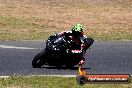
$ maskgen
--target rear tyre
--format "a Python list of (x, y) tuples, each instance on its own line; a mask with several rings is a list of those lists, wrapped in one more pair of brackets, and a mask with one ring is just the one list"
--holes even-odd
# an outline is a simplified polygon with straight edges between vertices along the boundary
[(34, 58), (32, 62), (32, 67), (35, 68), (39, 68), (43, 66), (46, 62), (44, 58), (46, 58), (46, 50), (44, 50), (42, 51), (34, 57)]
[(73, 59), (76, 57), (70, 57), (70, 56), (64, 59), (70, 58), (68, 59), (70, 60), (67, 60), (65, 64), (66, 68), (73, 69), (76, 64), (77, 66), (77, 61)]
[(75, 65), (73, 64), (69, 64), (65, 65), (67, 67), (65, 68), (72, 69), (73, 69)]

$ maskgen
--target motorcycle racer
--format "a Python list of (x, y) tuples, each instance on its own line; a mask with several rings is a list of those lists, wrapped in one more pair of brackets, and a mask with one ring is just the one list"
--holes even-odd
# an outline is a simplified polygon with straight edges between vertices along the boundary
[[(86, 35), (84, 35), (83, 28), (84, 27), (80, 24), (77, 24), (74, 26), (73, 27), (71, 30), (71, 31), (66, 32), (66, 31), (59, 33), (58, 36), (64, 36), (64, 35), (70, 38), (75, 42), (76, 42), (76, 44), (80, 45), (82, 49), (86, 52), (87, 49), (92, 45), (94, 41), (93, 38), (88, 37), (90, 38), (86, 37)], [(79, 62), (79, 66), (80, 65), (84, 64), (84, 60), (82, 60)]]
[(84, 56), (87, 49), (93, 44), (94, 40), (92, 38), (88, 37), (85, 36), (83, 32), (83, 26), (81, 24), (77, 24), (70, 30), (72, 31), (66, 32), (61, 32), (61, 33), (49, 36), (49, 37), (46, 42), (46, 46), (45, 49), (40, 52), (36, 55), (35, 56), (32, 62), (32, 66), (35, 68), (38, 68), (44, 65), (55, 66), (64, 66), (68, 68), (72, 68), (76, 65), (79, 65), (80, 66), (84, 64), (85, 58)]

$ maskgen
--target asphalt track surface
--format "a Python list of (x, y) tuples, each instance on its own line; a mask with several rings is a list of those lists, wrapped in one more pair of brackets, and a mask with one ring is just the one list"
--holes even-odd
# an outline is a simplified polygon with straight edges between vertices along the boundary
[[(78, 69), (76, 65), (76, 67), (72, 69), (60, 68), (46, 66), (42, 68), (32, 68), (32, 67), (31, 63), (34, 56), (38, 53), (45, 48), (45, 42), (43, 41), (0, 41), (0, 76), (4, 76), (21, 75), (75, 75), (78, 73), (77, 70)], [(132, 41), (111, 41), (107, 42), (101, 41), (95, 41), (90, 50), (87, 50), (86, 55), (86, 59), (85, 63), (83, 67), (85, 68), (88, 73), (93, 74), (132, 74)]]

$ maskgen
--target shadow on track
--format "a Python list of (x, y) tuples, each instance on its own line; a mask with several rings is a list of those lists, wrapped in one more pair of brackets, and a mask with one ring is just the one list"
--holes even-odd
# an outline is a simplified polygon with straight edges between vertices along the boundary
[[(69, 68), (62, 66), (46, 66), (48, 67), (45, 66), (40, 68), (52, 69), (63, 70), (68, 70), (66, 69), (73, 70), (78, 70), (78, 67)], [(85, 68), (84, 66), (84, 69), (92, 69), (90, 68)]]

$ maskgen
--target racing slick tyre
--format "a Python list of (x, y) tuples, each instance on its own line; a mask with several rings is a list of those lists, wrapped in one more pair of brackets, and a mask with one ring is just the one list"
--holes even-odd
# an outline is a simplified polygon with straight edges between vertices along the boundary
[(75, 65), (73, 64), (68, 64), (70, 65), (65, 65), (65, 67), (69, 69), (73, 69)]
[(81, 85), (85, 84), (87, 81), (86, 77), (85, 76), (81, 76), (79, 74), (76, 78), (77, 83)]
[(69, 69), (73, 69), (77, 63), (76, 61), (72, 60), (71, 61), (67, 61), (65, 65), (65, 67)]
[(46, 62), (44, 58), (46, 58), (46, 50), (44, 50), (42, 51), (35, 56), (32, 62), (32, 67), (35, 68), (39, 68), (45, 64)]

